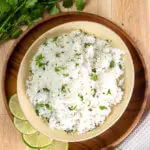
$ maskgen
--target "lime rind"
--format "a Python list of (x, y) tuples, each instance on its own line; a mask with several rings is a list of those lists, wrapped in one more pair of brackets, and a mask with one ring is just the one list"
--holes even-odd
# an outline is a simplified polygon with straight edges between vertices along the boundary
[(17, 118), (21, 120), (26, 120), (26, 119), (20, 107), (18, 99), (17, 94), (13, 94), (15, 95), (12, 95), (9, 101), (9, 108), (12, 114)]
[(37, 130), (33, 128), (31, 124), (27, 121), (25, 120), (21, 120), (15, 117), (14, 118), (14, 124), (17, 130), (20, 132), (24, 134), (32, 134), (36, 132), (37, 132)]
[(22, 134), (22, 137), (25, 144), (31, 148), (36, 149), (41, 149), (49, 147), (52, 142), (52, 139), (50, 139), (46, 136), (41, 133), (37, 132), (36, 133), (28, 135), (24, 134)]
[(50, 146), (44, 149), (39, 149), (42, 150), (68, 150), (69, 146), (69, 144), (65, 142), (61, 142), (57, 141), (54, 140), (50, 145)]

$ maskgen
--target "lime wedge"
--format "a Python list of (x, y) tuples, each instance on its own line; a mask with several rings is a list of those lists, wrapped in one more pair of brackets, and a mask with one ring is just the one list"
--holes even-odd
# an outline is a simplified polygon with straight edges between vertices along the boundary
[(36, 132), (38, 131), (32, 127), (32, 126), (28, 121), (24, 120), (16, 119), (18, 118), (14, 117), (14, 124), (17, 129), (22, 133), (25, 134), (32, 134)]
[(42, 149), (39, 150), (68, 150), (69, 146), (69, 144), (65, 142), (53, 141), (50, 145), (49, 147)]
[(50, 146), (50, 145), (52, 141), (52, 139), (51, 139), (39, 132), (36, 132), (36, 133), (28, 135), (24, 134), (22, 135), (23, 139), (23, 140), (25, 143), (27, 145), (31, 148), (38, 149), (45, 148), (49, 146)]
[(15, 94), (12, 96), (11, 97), (9, 101), (9, 108), (12, 114), (17, 118), (22, 120), (26, 120), (26, 119), (20, 107), (18, 100), (17, 94)]

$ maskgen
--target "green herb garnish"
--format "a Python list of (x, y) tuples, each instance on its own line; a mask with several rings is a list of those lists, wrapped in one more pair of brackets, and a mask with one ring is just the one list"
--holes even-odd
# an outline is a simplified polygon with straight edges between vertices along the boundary
[(92, 44), (89, 43), (84, 43), (84, 48), (86, 48)]
[(64, 93), (66, 93), (66, 90), (67, 84), (63, 84), (61, 88), (61, 91)]
[(92, 111), (92, 109), (90, 108), (87, 110)]
[(35, 111), (37, 115), (38, 117), (39, 115), (39, 110), (37, 108)]
[(73, 132), (73, 130), (72, 130), (63, 130), (68, 134)]
[(57, 67), (54, 68), (55, 72), (59, 72), (61, 70)]
[(104, 110), (108, 108), (104, 106), (99, 106), (100, 110)]
[(93, 67), (92, 72), (96, 73), (96, 68), (94, 68)]
[(46, 105), (44, 104), (40, 103), (42, 104), (36, 104), (36, 109), (41, 108), (39, 107), (44, 107)]
[(84, 99), (83, 95), (79, 94), (78, 93), (78, 97), (79, 97), (82, 102)]
[(76, 53), (75, 56), (80, 56), (82, 54), (80, 53)]
[(48, 110), (52, 110), (52, 106), (48, 104), (45, 104), (45, 105)]
[(95, 97), (97, 90), (96, 89), (92, 89), (94, 90), (93, 97)]
[(121, 64), (119, 64), (120, 71), (121, 69), (122, 71), (122, 67), (123, 68)]
[(90, 74), (92, 80), (97, 81), (98, 80), (98, 76), (97, 75), (92, 73), (93, 74)]
[(110, 63), (110, 66), (108, 67), (113, 68), (115, 67), (115, 61), (113, 59)]
[(76, 109), (77, 105), (73, 106), (68, 107), (70, 111), (72, 111)]
[(77, 62), (75, 65), (76, 67), (80, 65), (78, 64)]
[(55, 55), (56, 57), (60, 57), (60, 53), (56, 53)]
[(43, 88), (43, 91), (45, 92), (49, 92), (51, 91), (47, 88)]
[(66, 77), (70, 75), (68, 73), (64, 73), (63, 76)]
[(108, 39), (104, 40), (110, 44), (112, 41), (113, 40)]
[(108, 95), (112, 94), (111, 93), (110, 89), (108, 89), (107, 94)]
[(46, 41), (42, 44), (45, 46), (49, 45), (48, 44), (48, 42)]
[[(35, 59), (36, 63), (36, 64), (39, 68), (43, 67), (49, 63), (47, 62), (42, 62), (45, 57), (41, 54), (37, 55)], [(43, 68), (44, 70), (46, 69), (44, 68)]]
[(51, 40), (54, 42), (56, 42), (58, 38), (58, 36), (55, 37)]

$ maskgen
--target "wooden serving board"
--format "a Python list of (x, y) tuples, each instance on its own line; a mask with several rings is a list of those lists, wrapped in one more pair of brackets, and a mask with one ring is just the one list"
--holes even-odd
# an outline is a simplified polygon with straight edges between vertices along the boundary
[(135, 127), (139, 121), (145, 108), (148, 96), (148, 86), (147, 73), (143, 58), (140, 52), (135, 45), (129, 36), (121, 29), (117, 26), (111, 22), (99, 16), (94, 15), (85, 13), (70, 12), (72, 13), (66, 13), (47, 18), (43, 20), (25, 32), (16, 42), (12, 48), (11, 54), (8, 57), (4, 70), (3, 74), (4, 78), (2, 83), (3, 89), (2, 95), (5, 102), (6, 108), (12, 120), (13, 118), (8, 107), (8, 101), (12, 94), (16, 93), (16, 83), (19, 66), (26, 52), (32, 43), (41, 35), (48, 30), (56, 26), (67, 22), (76, 21), (91, 21), (99, 23), (104, 25), (116, 32), (122, 39), (126, 44), (132, 56), (134, 64), (135, 74), (135, 84), (133, 94), (129, 104), (126, 110), (121, 118), (112, 127), (102, 134), (90, 140), (82, 142), (74, 143), (70, 143), (69, 150), (95, 150), (106, 149), (111, 148), (116, 146), (126, 138), (132, 131)]

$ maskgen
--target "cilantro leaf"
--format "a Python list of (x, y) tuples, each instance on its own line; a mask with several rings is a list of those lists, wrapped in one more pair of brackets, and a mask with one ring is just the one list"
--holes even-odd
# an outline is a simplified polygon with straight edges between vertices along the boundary
[(87, 0), (76, 0), (76, 7), (78, 11), (82, 11), (84, 8), (86, 1)]
[(63, 5), (65, 8), (69, 8), (73, 6), (73, 0), (63, 0)]
[(25, 7), (27, 8), (31, 8), (32, 7), (36, 5), (34, 4), (36, 4), (38, 0), (27, 0)]
[(92, 80), (97, 81), (98, 80), (98, 76), (97, 75), (92, 73), (91, 75), (90, 75)]
[(3, 0), (0, 0), (0, 21), (5, 17), (5, 13), (10, 11), (11, 8), (9, 4), (5, 2), (7, 1)]
[(70, 111), (72, 111), (76, 109), (77, 105), (73, 106), (68, 107)]
[(13, 39), (15, 39), (19, 37), (22, 33), (23, 32), (22, 29), (18, 28), (14, 28), (11, 32), (12, 32), (11, 37)]
[(108, 67), (113, 68), (115, 67), (115, 61), (113, 59), (110, 63), (110, 66)]
[(54, 15), (54, 14), (58, 14), (59, 12), (59, 10), (56, 4), (51, 7), (48, 7), (48, 13)]
[(105, 106), (99, 106), (100, 110), (104, 110), (108, 108)]
[(6, 0), (7, 3), (13, 6), (18, 4), (18, 0)]

